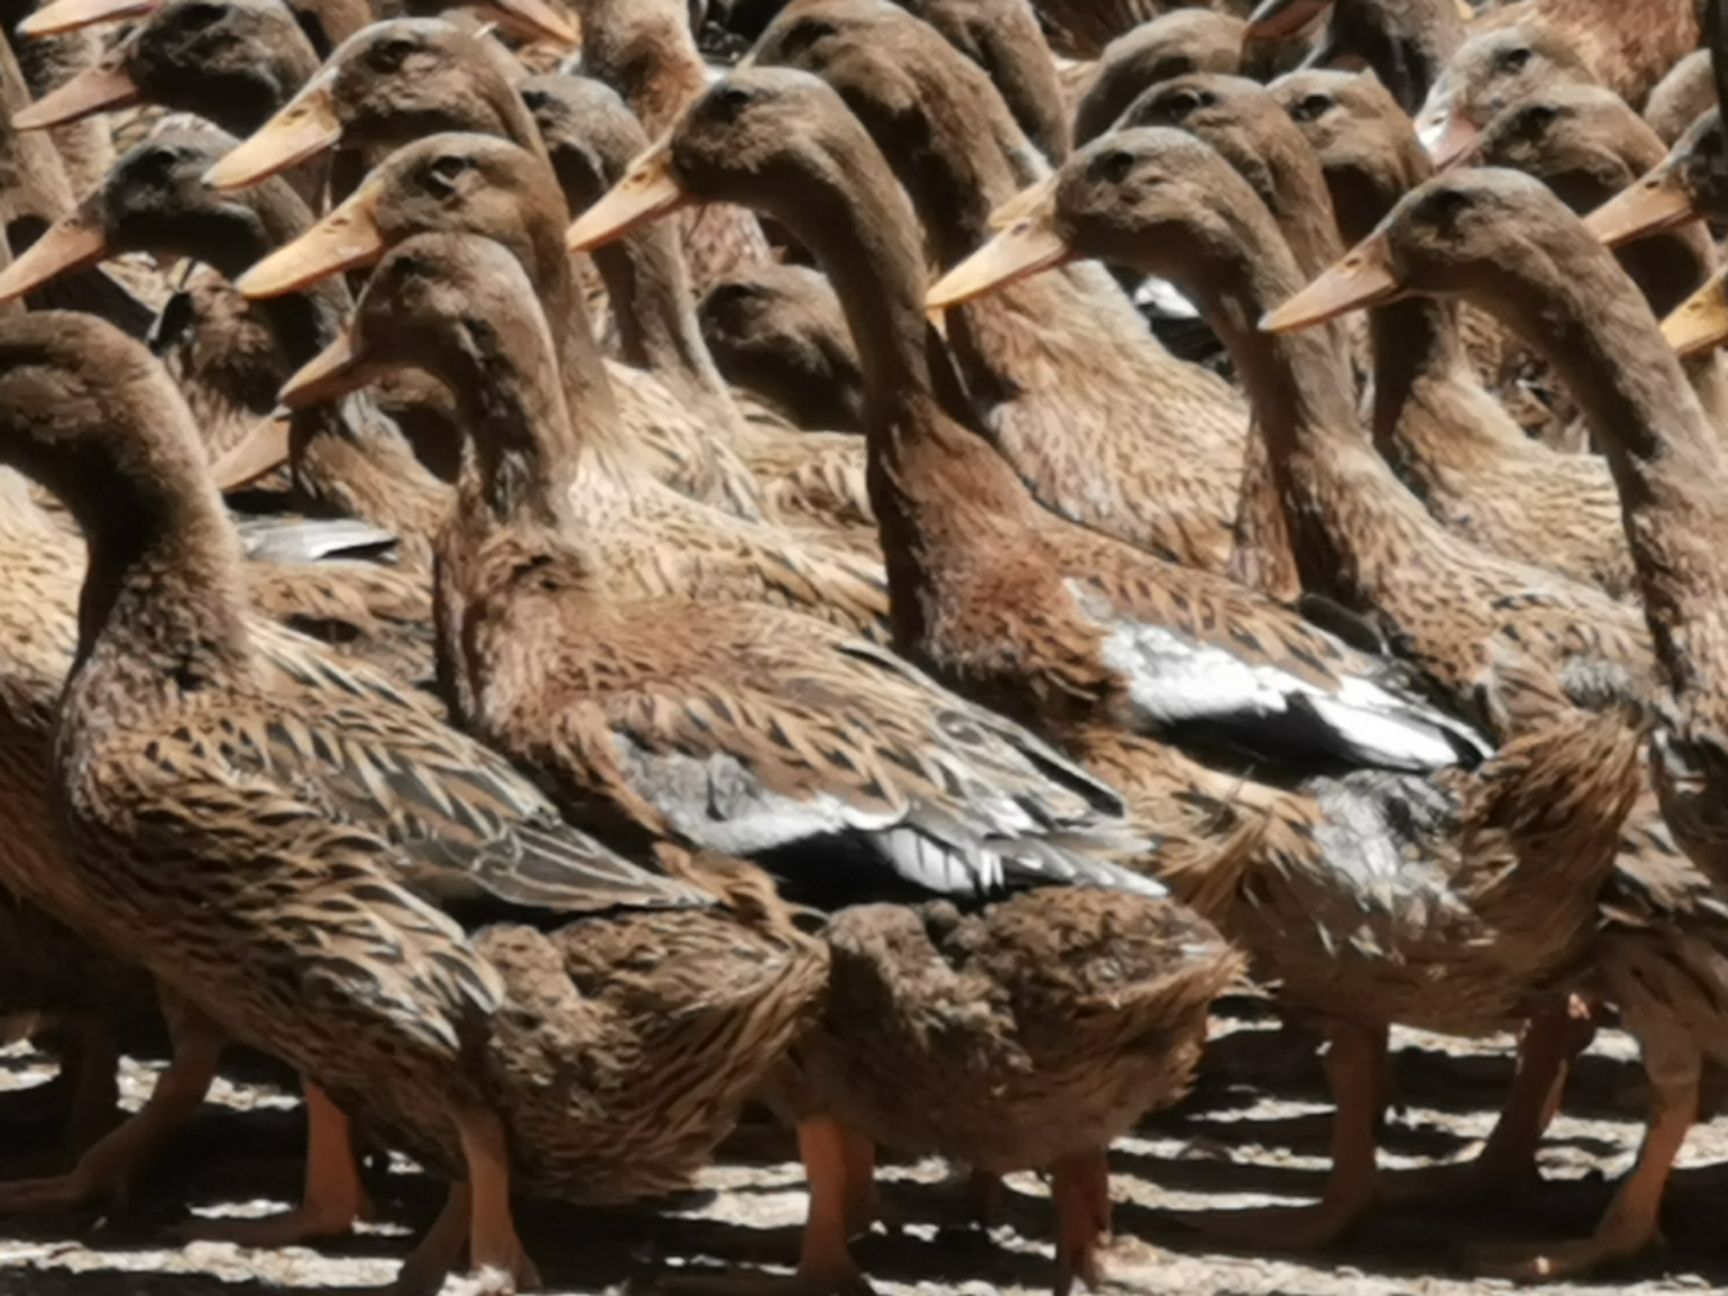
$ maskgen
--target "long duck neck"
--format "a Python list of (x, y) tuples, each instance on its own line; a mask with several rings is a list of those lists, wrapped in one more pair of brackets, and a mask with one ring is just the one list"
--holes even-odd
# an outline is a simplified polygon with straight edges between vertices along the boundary
[(1680, 362), (1667, 344), (1644, 297), (1607, 252), (1578, 227), (1552, 231), (1559, 244), (1542, 257), (1500, 267), (1504, 279), (1492, 303), (1526, 337), (1539, 344), (1588, 419), (1613, 472), (1657, 650), (1676, 692), (1682, 696), (1728, 678), (1728, 563), (1717, 548), (1728, 531), (1728, 472), (1707, 415), (1686, 383)]
[(1262, 332), (1257, 323), (1266, 311), (1295, 293), (1305, 282), (1270, 217), (1257, 203), (1232, 206), (1233, 237), (1211, 243), (1186, 268), (1182, 287), (1202, 308), (1210, 325), (1228, 348), (1254, 407), (1256, 424), (1269, 449), (1274, 481), (1284, 502), (1290, 545), (1305, 589), (1333, 592), (1352, 602), (1339, 580), (1357, 579), (1373, 584), (1379, 558), (1420, 546), (1445, 549), (1444, 537), (1419, 503), (1395, 480), (1355, 417), (1348, 367), (1332, 336), (1323, 328), (1279, 336)]
[(155, 419), (114, 427), (114, 445), (77, 463), (75, 482), (49, 483), (70, 501), (87, 541), (88, 565), (79, 608), (79, 642), (75, 685), (84, 704), (125, 711), (128, 695), (168, 699), (200, 688), (245, 667), (249, 644), (241, 612), (244, 602), (238, 543), (219, 498), (201, 466), (202, 453), (188, 426), (184, 410), (161, 398)]

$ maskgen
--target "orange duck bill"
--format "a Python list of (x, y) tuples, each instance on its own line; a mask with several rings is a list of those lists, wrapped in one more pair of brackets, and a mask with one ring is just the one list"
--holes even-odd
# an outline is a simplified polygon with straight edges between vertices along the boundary
[(110, 247), (99, 215), (88, 201), (56, 222), (0, 274), (0, 303), (11, 301), (66, 273), (93, 265), (109, 256)]
[(1599, 240), (1611, 247), (1680, 228), (1701, 217), (1674, 168), (1665, 164), (1657, 168), (1585, 217), (1586, 228)]
[(279, 173), (334, 147), (341, 139), (342, 127), (337, 115), (328, 77), (322, 74), (306, 84), (296, 96), (256, 132), (216, 162), (204, 175), (204, 183), (219, 191), (243, 188)]
[(663, 139), (637, 159), (618, 182), (571, 225), (566, 238), (568, 249), (575, 253), (613, 242), (649, 222), (695, 204), (695, 200), (683, 187), (672, 173), (670, 143)]
[(236, 287), (246, 298), (262, 299), (297, 291), (337, 273), (374, 264), (388, 248), (375, 216), (382, 189), (376, 181), (362, 185), (344, 202), (298, 238), (258, 262), (236, 281)]
[(1728, 287), (1728, 279), (1722, 272), (1714, 275), (1690, 297), (1664, 319), (1662, 329), (1665, 338), (1683, 358), (1713, 349), (1728, 341), (1728, 298), (1724, 294)]
[(13, 114), (12, 123), (17, 130), (36, 130), (69, 123), (100, 113), (131, 106), (141, 100), (141, 92), (125, 65), (126, 47), (122, 45), (112, 50), (98, 61), (40, 99)]
[(1332, 7), (1332, 0), (1262, 0), (1249, 17), (1243, 36), (1244, 43), (1283, 40), (1294, 36), (1313, 26)]
[(1009, 199), (990, 215), (989, 223), (1002, 231), (941, 278), (926, 294), (926, 310), (936, 310), (957, 306), (1019, 280), (1078, 259), (1078, 255), (1056, 228), (1056, 182), (1054, 176)]
[(290, 377), (277, 396), (281, 405), (288, 410), (297, 410), (336, 399), (371, 383), (379, 375), (362, 350), (346, 332)]
[(1372, 307), (1404, 296), (1404, 289), (1391, 262), (1390, 247), (1383, 235), (1372, 235), (1289, 300), (1262, 318), (1260, 329), (1272, 333), (1293, 332), (1322, 324), (1353, 311)]
[(476, 0), (468, 6), (481, 17), (496, 24), (517, 37), (528, 40), (547, 40), (572, 49), (582, 45), (579, 28), (546, 0)]
[(59, 34), (106, 22), (135, 19), (150, 14), (161, 6), (162, 0), (54, 0), (22, 19), (16, 29), (20, 35), (39, 37)]

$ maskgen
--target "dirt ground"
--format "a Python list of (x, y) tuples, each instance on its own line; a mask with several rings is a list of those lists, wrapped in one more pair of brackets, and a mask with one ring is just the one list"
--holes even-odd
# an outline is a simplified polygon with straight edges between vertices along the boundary
[[(1252, 1008), (1238, 1004), (1218, 1025), (1200, 1085), (1183, 1106), (1150, 1119), (1111, 1155), (1118, 1238), (1110, 1259), (1112, 1286), (1127, 1291), (1235, 1296), (1449, 1296), (1510, 1286), (1470, 1279), (1460, 1259), (1481, 1241), (1564, 1236), (1587, 1231), (1636, 1149), (1645, 1088), (1628, 1039), (1605, 1031), (1584, 1060), (1543, 1152), (1544, 1182), (1513, 1200), (1457, 1211), (1385, 1207), (1349, 1241), (1321, 1258), (1275, 1258), (1210, 1239), (1170, 1214), (1302, 1201), (1317, 1195), (1325, 1172), (1328, 1114), (1317, 1064)], [(379, 1167), (380, 1221), (349, 1238), (307, 1249), (268, 1252), (172, 1239), (188, 1208), (199, 1215), (259, 1213), (289, 1204), (298, 1192), (300, 1113), (293, 1091), (253, 1080), (226, 1083), (162, 1169), (114, 1217), (0, 1222), (0, 1296), (243, 1296), (286, 1289), (352, 1294), (388, 1283), (415, 1233), (431, 1220), (442, 1191), (404, 1162)], [(605, 1213), (529, 1204), (522, 1211), (523, 1233), (552, 1293), (653, 1292), (678, 1270), (783, 1273), (795, 1254), (805, 1195), (789, 1137), (764, 1124), (742, 1130), (695, 1194), (657, 1207)], [(900, 1224), (862, 1241), (857, 1252), (879, 1291), (890, 1293), (1048, 1292), (1052, 1275), (1048, 1201), (1036, 1175), (1015, 1176), (993, 1228), (974, 1227), (958, 1184), (945, 1166), (934, 1162), (883, 1168), (886, 1209)], [(1394, 1035), (1397, 1109), (1382, 1139), (1382, 1166), (1393, 1172), (1455, 1160), (1477, 1149), (1511, 1072), (1510, 1040), (1463, 1044), (1405, 1032)], [(1669, 1193), (1663, 1248), (1585, 1283), (1553, 1286), (1566, 1293), (1728, 1289), (1728, 1117), (1695, 1128)], [(22, 1046), (0, 1053), (0, 1153), (14, 1170), (45, 1158), (50, 1130), (29, 1090), (53, 1077), (49, 1061)], [(129, 1107), (146, 1095), (160, 1064), (127, 1060), (122, 1092)]]

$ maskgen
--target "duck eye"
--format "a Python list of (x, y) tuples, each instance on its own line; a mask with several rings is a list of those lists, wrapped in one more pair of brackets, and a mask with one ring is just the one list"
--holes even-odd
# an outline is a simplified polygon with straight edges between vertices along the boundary
[(1168, 120), (1184, 120), (1195, 112), (1215, 102), (1213, 96), (1208, 93), (1190, 89), (1183, 89), (1170, 94), (1164, 101), (1164, 109)]
[(1523, 113), (1522, 124), (1526, 133), (1534, 135), (1550, 127), (1558, 116), (1556, 109), (1549, 105), (1538, 104), (1527, 107)]
[(1441, 189), (1430, 196), (1424, 207), (1424, 214), (1434, 224), (1448, 226), (1454, 224), (1460, 215), (1472, 205), (1470, 196), (1455, 189)]
[(1500, 71), (1506, 73), (1520, 73), (1528, 64), (1532, 56), (1532, 51), (1529, 47), (1519, 46), (1503, 51), (1497, 58), (1497, 66)]
[(461, 175), (472, 169), (473, 163), (469, 158), (459, 155), (448, 154), (437, 157), (430, 165), (426, 175), (427, 187), (437, 193), (448, 194), (454, 190), (456, 182)]
[(711, 114), (723, 120), (731, 120), (737, 117), (751, 101), (753, 96), (749, 90), (735, 84), (723, 83), (716, 86), (710, 91), (708, 98)]
[(1293, 120), (1300, 122), (1312, 122), (1324, 115), (1332, 106), (1333, 101), (1326, 95), (1316, 93), (1305, 96), (1294, 105), (1290, 114)]
[(1110, 184), (1119, 184), (1124, 180), (1132, 168), (1134, 160), (1132, 155), (1120, 149), (1112, 149), (1099, 156), (1092, 165), (1092, 172), (1094, 176)]
[(380, 71), (391, 72), (397, 71), (414, 50), (414, 43), (404, 37), (396, 37), (385, 41), (373, 50), (370, 60), (371, 64)]

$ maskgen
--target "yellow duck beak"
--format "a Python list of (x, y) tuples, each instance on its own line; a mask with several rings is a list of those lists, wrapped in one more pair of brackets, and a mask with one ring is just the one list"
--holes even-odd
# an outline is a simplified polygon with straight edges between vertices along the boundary
[(1633, 240), (1678, 229), (1700, 218), (1674, 169), (1663, 164), (1589, 214), (1585, 219), (1586, 228), (1600, 241), (1612, 248)]
[(948, 272), (927, 292), (925, 308), (933, 311), (958, 306), (1018, 280), (1078, 259), (1076, 253), (1055, 228), (1057, 186), (1053, 176), (1006, 201), (989, 218), (990, 225), (1001, 230), (990, 241)]
[(1666, 317), (1662, 323), (1663, 334), (1673, 348), (1684, 358), (1716, 348), (1728, 340), (1728, 299), (1723, 296), (1728, 283), (1722, 272), (1712, 276), (1690, 297)]
[(240, 489), (252, 483), (289, 459), (291, 447), (291, 422), (286, 416), (273, 415), (255, 423), (242, 439), (217, 459), (211, 466), (211, 474), (219, 490), (224, 493)]
[(524, 39), (549, 41), (571, 48), (580, 47), (582, 40), (579, 28), (544, 0), (477, 0), (468, 6), (480, 16)]
[(23, 19), (16, 28), (19, 34), (31, 37), (39, 37), (60, 34), (104, 22), (138, 18), (153, 12), (160, 7), (162, 0), (54, 0)]
[(334, 400), (371, 383), (376, 376), (375, 368), (353, 342), (350, 334), (344, 333), (288, 379), (278, 395), (280, 404), (291, 411)]
[(1372, 235), (1298, 293), (1263, 318), (1259, 328), (1268, 333), (1294, 332), (1323, 324), (1349, 312), (1381, 304), (1403, 296), (1403, 287), (1392, 266), (1389, 244), (1382, 235)]
[(109, 244), (99, 216), (87, 204), (81, 206), (57, 221), (0, 274), (0, 303), (11, 301), (65, 273), (95, 264), (109, 256)]
[(103, 112), (130, 106), (140, 101), (141, 91), (125, 66), (126, 47), (122, 45), (112, 50), (98, 61), (40, 99), (12, 115), (12, 125), (19, 130), (36, 130), (72, 122)]
[(617, 240), (644, 224), (695, 204), (695, 200), (679, 183), (671, 171), (671, 152), (669, 140), (662, 140), (634, 161), (625, 175), (605, 194), (573, 223), (566, 236), (567, 247), (572, 253), (581, 252)]
[(256, 132), (216, 162), (203, 176), (204, 183), (216, 190), (233, 190), (251, 185), (290, 168), (335, 146), (343, 134), (327, 78), (321, 75), (303, 87), (299, 94)]
[(1263, 0), (1252, 13), (1243, 32), (1243, 43), (1281, 40), (1298, 34), (1316, 22), (1331, 6), (1332, 0)]
[(381, 183), (362, 184), (348, 199), (294, 241), (268, 255), (240, 276), (234, 285), (244, 296), (256, 300), (297, 291), (339, 272), (374, 264), (388, 248), (375, 214), (382, 192)]

